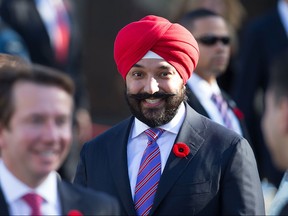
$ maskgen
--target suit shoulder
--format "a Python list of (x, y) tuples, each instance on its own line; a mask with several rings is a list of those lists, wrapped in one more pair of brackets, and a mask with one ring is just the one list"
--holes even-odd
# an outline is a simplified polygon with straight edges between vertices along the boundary
[(117, 215), (119, 212), (119, 203), (115, 198), (108, 194), (99, 191), (95, 191), (91, 189), (85, 188), (79, 185), (75, 185), (69, 182), (61, 181), (59, 184), (59, 192), (62, 204), (63, 209), (62, 210), (65, 216), (70, 211), (75, 210), (79, 211), (85, 215)]
[(103, 211), (107, 212), (111, 212), (111, 214), (117, 213), (119, 209), (119, 204), (115, 197), (106, 193), (100, 191), (96, 191), (88, 188), (83, 187), (83, 186), (64, 181), (62, 181), (58, 184), (60, 184), (60, 189), (65, 195), (65, 199), (70, 199), (71, 204), (72, 203), (77, 203), (77, 206), (81, 207), (83, 211), (90, 212), (94, 212), (94, 213)]
[(116, 137), (120, 134), (122, 134), (128, 131), (128, 129), (132, 123), (133, 117), (126, 119), (117, 124), (100, 134), (86, 143), (89, 144), (89, 145), (93, 143), (108, 139), (111, 140), (111, 138)]
[(210, 136), (211, 136), (218, 139), (222, 139), (222, 141), (229, 141), (233, 143), (235, 143), (239, 142), (244, 139), (245, 139), (244, 137), (232, 130), (228, 129), (224, 126), (218, 123), (213, 121), (210, 119), (200, 115), (200, 118), (202, 122), (205, 126), (203, 127), (207, 128), (202, 132), (205, 134), (205, 137)]

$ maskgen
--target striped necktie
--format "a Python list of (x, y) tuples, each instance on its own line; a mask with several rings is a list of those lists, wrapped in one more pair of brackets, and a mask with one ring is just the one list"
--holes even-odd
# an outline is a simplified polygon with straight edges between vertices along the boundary
[(135, 209), (138, 215), (148, 215), (152, 207), (159, 180), (161, 175), (161, 161), (160, 150), (158, 145), (156, 141), (162, 134), (165, 130), (158, 128), (151, 128), (145, 131), (148, 138), (148, 142), (141, 161), (138, 173), (135, 191), (135, 195), (134, 199)]
[(224, 100), (220, 94), (212, 94), (211, 98), (213, 102), (214, 102), (217, 107), (219, 112), (220, 112), (221, 116), (226, 127), (230, 129), (234, 129), (233, 128), (231, 120), (228, 115), (228, 105), (226, 101)]

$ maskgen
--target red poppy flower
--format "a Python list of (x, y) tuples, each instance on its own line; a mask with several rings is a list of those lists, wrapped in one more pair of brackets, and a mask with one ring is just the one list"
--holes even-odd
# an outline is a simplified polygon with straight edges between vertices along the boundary
[(188, 146), (185, 143), (179, 142), (175, 144), (174, 144), (173, 148), (173, 152), (176, 156), (181, 158), (185, 157), (189, 154), (190, 150)]
[(239, 108), (235, 107), (233, 110), (234, 113), (238, 119), (242, 120), (244, 118), (244, 114), (243, 113)]
[(76, 210), (72, 210), (68, 212), (68, 216), (83, 216), (83, 215), (80, 211)]

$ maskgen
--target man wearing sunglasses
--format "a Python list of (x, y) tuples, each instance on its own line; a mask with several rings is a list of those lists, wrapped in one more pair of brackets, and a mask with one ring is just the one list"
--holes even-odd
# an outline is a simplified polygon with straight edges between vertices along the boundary
[(249, 138), (241, 111), (237, 108), (235, 102), (221, 89), (217, 83), (217, 77), (218, 77), (225, 72), (229, 62), (230, 54), (230, 45), (231, 41), (228, 24), (226, 22), (223, 17), (209, 10), (203, 9), (197, 9), (184, 15), (180, 22), (184, 26), (194, 35), (199, 45), (200, 55), (198, 64), (194, 72), (195, 72), (188, 81), (186, 87), (187, 88), (188, 104), (201, 114), (235, 131), (247, 139)]

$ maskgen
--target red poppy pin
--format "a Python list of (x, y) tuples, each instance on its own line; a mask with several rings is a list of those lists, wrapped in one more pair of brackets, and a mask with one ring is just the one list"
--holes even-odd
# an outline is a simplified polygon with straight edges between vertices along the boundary
[(72, 210), (68, 212), (68, 216), (83, 216), (83, 215), (80, 211), (76, 210)]
[(189, 154), (190, 150), (188, 146), (185, 143), (179, 142), (175, 144), (174, 144), (173, 148), (173, 152), (176, 156), (181, 158), (185, 157)]
[(234, 113), (239, 120), (245, 119), (244, 118), (244, 114), (243, 113), (239, 108), (235, 107), (233, 110)]

